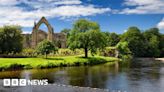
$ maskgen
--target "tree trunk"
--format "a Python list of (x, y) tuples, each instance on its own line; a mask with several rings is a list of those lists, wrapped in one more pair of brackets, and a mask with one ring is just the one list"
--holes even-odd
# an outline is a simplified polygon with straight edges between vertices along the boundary
[(88, 56), (88, 49), (87, 48), (83, 49), (85, 50), (85, 58), (89, 57)]
[(47, 53), (45, 53), (46, 58), (47, 60)]

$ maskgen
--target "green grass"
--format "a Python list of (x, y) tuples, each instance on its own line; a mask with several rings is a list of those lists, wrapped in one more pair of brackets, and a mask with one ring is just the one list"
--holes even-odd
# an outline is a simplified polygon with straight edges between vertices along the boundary
[(87, 65), (91, 65), (102, 64), (102, 63), (118, 61), (119, 60), (118, 58), (110, 57), (96, 56), (92, 57), (84, 58), (80, 56), (67, 56), (61, 57), (57, 56), (59, 57), (52, 57), (47, 59), (41, 58), (0, 58), (0, 70), (2, 71), (7, 70), (20, 69), (24, 69), (41, 68), (50, 68), (55, 67), (70, 66), (74, 66)]

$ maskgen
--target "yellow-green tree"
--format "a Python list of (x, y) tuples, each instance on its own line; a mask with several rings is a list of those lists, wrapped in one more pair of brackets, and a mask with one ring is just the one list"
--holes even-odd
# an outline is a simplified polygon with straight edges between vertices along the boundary
[(36, 49), (36, 52), (39, 54), (45, 55), (45, 56), (47, 60), (47, 55), (52, 52), (57, 50), (57, 49), (54, 44), (47, 40), (43, 40), (43, 41), (39, 43)]
[(100, 30), (100, 29), (99, 25), (95, 22), (90, 21), (83, 19), (79, 19), (81, 20), (77, 20), (74, 24), (73, 29), (71, 31), (70, 36), (68, 41), (69, 47), (69, 48), (74, 49), (79, 48), (83, 48), (85, 53), (85, 56), (87, 59), (88, 55), (88, 51), (91, 51), (92, 54), (95, 53), (98, 48), (102, 48), (106, 46), (106, 43), (105, 34), (103, 34)]

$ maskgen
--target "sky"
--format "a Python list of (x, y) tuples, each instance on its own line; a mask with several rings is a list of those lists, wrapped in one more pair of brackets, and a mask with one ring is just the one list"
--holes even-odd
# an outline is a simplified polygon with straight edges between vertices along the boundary
[[(54, 29), (54, 32), (60, 32), (62, 29), (69, 28), (71, 29), (75, 21), (82, 18), (97, 22), (100, 26), (102, 31), (115, 32), (119, 34), (126, 32), (126, 31), (130, 26), (134, 26), (138, 27), (142, 31), (144, 31), (150, 28), (155, 27), (159, 28), (161, 33), (164, 33), (164, 0), (0, 0), (0, 26), (9, 25), (19, 25), (22, 27), (23, 33), (31, 33), (34, 25), (34, 22), (38, 22), (42, 16), (46, 17), (46, 18)], [(40, 29), (47, 31), (47, 28), (43, 23), (40, 27)]]

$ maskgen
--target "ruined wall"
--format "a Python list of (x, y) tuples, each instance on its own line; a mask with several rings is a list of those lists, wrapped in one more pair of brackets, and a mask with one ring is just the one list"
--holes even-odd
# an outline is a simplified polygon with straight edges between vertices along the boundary
[[(42, 17), (39, 21), (38, 23), (34, 23), (34, 25), (33, 30), (31, 35), (30, 33), (30, 38), (28, 41), (27, 36), (24, 36), (24, 45), (23, 45), (26, 49), (27, 47), (34, 48), (38, 45), (38, 43), (46, 39), (52, 42), (56, 42), (57, 43), (59, 48), (66, 48), (66, 41), (67, 39), (66, 34), (62, 33), (54, 33), (54, 31), (50, 24), (48, 22), (45, 17)], [(48, 30), (48, 31), (47, 33), (42, 30), (39, 29), (39, 28), (42, 23), (43, 23), (47, 26)]]

